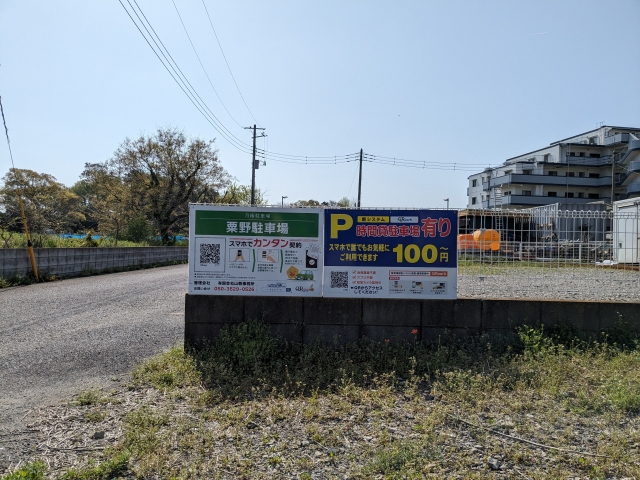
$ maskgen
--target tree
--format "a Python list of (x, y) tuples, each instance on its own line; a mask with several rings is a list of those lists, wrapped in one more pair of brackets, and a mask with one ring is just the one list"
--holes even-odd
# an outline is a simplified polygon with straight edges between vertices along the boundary
[(309, 200), (299, 200), (290, 204), (291, 208), (310, 207), (319, 207), (323, 205), (320, 202), (316, 200), (311, 199)]
[(72, 192), (65, 186), (57, 181), (52, 175), (41, 173), (26, 169), (11, 169), (3, 178), (3, 185), (0, 191), (0, 211), (2, 211), (3, 221), (13, 229), (22, 231), (23, 227), (18, 198), (18, 192), (21, 195), (27, 219), (29, 230), (35, 234), (45, 234), (52, 231), (58, 233), (76, 229), (78, 225), (86, 219), (82, 211), (82, 199)]
[[(239, 185), (233, 183), (221, 194), (216, 196), (214, 203), (220, 204), (241, 205), (251, 205), (251, 186)], [(267, 203), (263, 193), (260, 189), (256, 189), (255, 198), (255, 205), (266, 205)]]
[(348, 197), (344, 197), (337, 201), (331, 200), (320, 202), (316, 200), (301, 200), (291, 203), (290, 207), (294, 208), (305, 207), (313, 207), (336, 208), (355, 208), (356, 204), (355, 200), (349, 200)]
[[(115, 152), (112, 158), (101, 165), (104, 174), (103, 178), (118, 189), (122, 188), (123, 195), (120, 201), (135, 217), (145, 214), (165, 244), (169, 241), (170, 232), (183, 230), (187, 226), (189, 212), (188, 207), (189, 202), (215, 202), (221, 190), (229, 186), (230, 177), (220, 164), (213, 140), (189, 139), (181, 132), (170, 128), (164, 128), (149, 136), (140, 136), (137, 140), (126, 139)], [(103, 218), (106, 214), (107, 204), (99, 207)], [(88, 165), (91, 169), (100, 170), (94, 165)], [(112, 220), (115, 225), (115, 215)]]
[(107, 164), (96, 164), (86, 163), (85, 168), (81, 175), (81, 180), (75, 184), (72, 188), (81, 195), (88, 215), (97, 225), (99, 231), (114, 237), (115, 247), (129, 222), (139, 214), (142, 207), (135, 199), (129, 187), (123, 178), (122, 169), (115, 168), (111, 172)]
[(354, 208), (358, 205), (355, 199), (351, 199), (351, 200), (347, 197), (345, 196), (336, 202), (336, 203), (338, 207), (349, 208)]

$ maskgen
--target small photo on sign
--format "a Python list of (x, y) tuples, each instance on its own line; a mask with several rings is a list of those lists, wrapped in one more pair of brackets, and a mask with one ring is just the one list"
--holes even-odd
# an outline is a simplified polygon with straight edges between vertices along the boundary
[(247, 248), (235, 248), (231, 247), (229, 250), (229, 259), (230, 263), (234, 263), (251, 262), (251, 249)]
[(196, 260), (194, 268), (195, 271), (204, 272), (225, 272), (225, 239), (214, 237), (197, 237), (196, 240), (195, 250)]
[(317, 257), (313, 257), (309, 255), (308, 251), (307, 250), (306, 260), (305, 264), (307, 269), (308, 268), (318, 268), (318, 259)]
[(260, 249), (262, 250), (258, 250), (258, 262), (263, 263), (278, 263), (279, 259), (279, 250), (275, 249), (268, 249), (264, 250)]

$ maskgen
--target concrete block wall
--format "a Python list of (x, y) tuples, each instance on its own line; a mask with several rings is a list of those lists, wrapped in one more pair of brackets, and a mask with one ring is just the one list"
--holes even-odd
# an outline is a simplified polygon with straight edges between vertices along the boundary
[[(143, 266), (176, 261), (188, 261), (188, 247), (126, 247), (124, 248), (38, 248), (34, 249), (38, 271), (47, 274), (65, 277), (78, 276), (87, 271), (102, 272), (108, 269), (129, 267), (138, 265)], [(17, 275), (26, 276), (32, 271), (27, 249), (0, 249), (0, 277), (7, 278)]]
[(213, 296), (187, 294), (185, 301), (185, 342), (195, 346), (214, 341), (223, 325), (261, 318), (271, 326), (274, 333), (291, 341), (306, 343), (318, 341), (333, 343), (353, 342), (365, 337), (380, 341), (388, 339), (392, 341), (436, 340), (446, 332), (461, 337), (482, 333), (507, 335), (522, 325), (553, 327), (558, 326), (569, 327), (586, 335), (594, 335), (617, 326), (621, 319), (631, 331), (640, 333), (640, 309), (638, 304), (601, 302), (513, 300), (482, 300), (476, 299), (436, 300), (348, 299), (329, 298)]

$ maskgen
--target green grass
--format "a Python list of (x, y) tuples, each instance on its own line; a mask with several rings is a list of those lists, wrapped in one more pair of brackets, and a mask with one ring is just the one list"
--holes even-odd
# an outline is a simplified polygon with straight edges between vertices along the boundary
[[(31, 238), (34, 248), (65, 248), (100, 247), (116, 247), (115, 239), (111, 237), (104, 237), (95, 241), (95, 245), (89, 245), (84, 239), (68, 238), (61, 238), (57, 235), (32, 233)], [(11, 232), (0, 230), (0, 248), (27, 248), (26, 234), (17, 232)], [(135, 242), (127, 240), (119, 239), (117, 243), (117, 247), (136, 247), (161, 246), (160, 240), (152, 240), (140, 242)], [(188, 246), (188, 241), (177, 241), (174, 246)]]
[(92, 389), (88, 389), (78, 394), (75, 400), (76, 404), (83, 406), (91, 406), (100, 404), (105, 402), (104, 398), (98, 390)]
[[(126, 415), (105, 401), (102, 394), (91, 389), (78, 397), (73, 408), (90, 423), (96, 413), (119, 417), (120, 438), (100, 458), (100, 465), (88, 464), (76, 470), (56, 473), (62, 480), (115, 478), (126, 471), (135, 478), (315, 478), (319, 474), (353, 478), (488, 478), (497, 473), (489, 469), (486, 461), (496, 454), (510, 469), (503, 476), (533, 478), (639, 478), (640, 349), (636, 338), (627, 331), (626, 342), (613, 342), (614, 335), (586, 341), (573, 336), (573, 332), (525, 327), (511, 337), (457, 339), (451, 336), (435, 343), (398, 345), (366, 341), (344, 346), (302, 345), (288, 343), (273, 336), (265, 323), (249, 322), (224, 328), (216, 341), (203, 351), (186, 351), (177, 347), (146, 361), (134, 369), (128, 391), (136, 393)], [(601, 456), (573, 455), (534, 447), (491, 434), (495, 429), (522, 438), (570, 450), (582, 449)]]
[(39, 461), (28, 463), (15, 470), (12, 472), (2, 476), (0, 480), (45, 480), (46, 463)]
[(104, 462), (97, 466), (90, 466), (79, 469), (71, 469), (66, 472), (57, 478), (57, 480), (111, 480), (119, 477), (128, 471), (130, 455), (128, 452), (116, 454)]

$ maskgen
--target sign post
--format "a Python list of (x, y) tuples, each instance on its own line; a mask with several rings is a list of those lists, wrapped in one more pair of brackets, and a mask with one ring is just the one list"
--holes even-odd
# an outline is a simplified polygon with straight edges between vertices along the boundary
[(325, 260), (323, 291), (325, 297), (414, 298), (435, 299), (457, 299), (457, 211), (451, 210), (325, 210), (324, 260)]
[(323, 263), (322, 238), (323, 211), (319, 209), (295, 209), (217, 206), (192, 204), (190, 208), (189, 263), (189, 294), (279, 296), (321, 296)]

